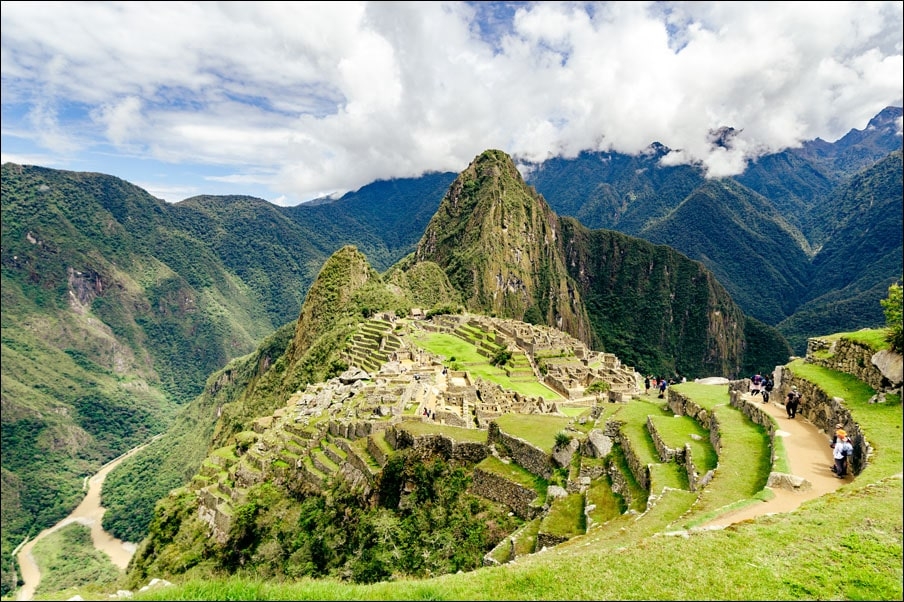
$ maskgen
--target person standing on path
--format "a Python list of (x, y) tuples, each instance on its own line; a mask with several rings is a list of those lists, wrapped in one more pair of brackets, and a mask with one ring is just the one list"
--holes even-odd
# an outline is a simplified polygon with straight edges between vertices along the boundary
[(841, 479), (845, 477), (847, 473), (847, 469), (848, 457), (852, 455), (853, 451), (853, 447), (844, 430), (839, 429), (836, 433), (836, 442), (833, 451), (834, 466), (832, 468), (837, 478)]
[(796, 386), (792, 386), (788, 394), (785, 406), (788, 418), (793, 419), (795, 418), (800, 402), (801, 398), (800, 394)]
[(766, 376), (764, 381), (763, 388), (761, 395), (764, 403), (768, 403), (772, 391), (774, 387), (774, 382), (770, 376)]
[[(798, 489), (771, 488), (773, 495), (769, 499), (727, 512), (702, 525), (706, 528), (726, 527), (735, 523), (767, 515), (794, 511), (806, 502), (837, 490), (846, 484), (846, 480), (837, 479), (834, 473), (825, 469), (833, 463), (832, 450), (826, 446), (826, 432), (815, 425), (802, 416), (800, 420), (788, 420), (782, 423), (774, 435), (782, 439), (789, 466), (789, 473), (806, 480), (811, 486)], [(785, 411), (781, 403), (759, 404), (756, 398), (746, 393), (747, 399), (775, 420), (777, 425), (785, 415)], [(780, 396), (777, 401), (781, 402), (785, 399)]]

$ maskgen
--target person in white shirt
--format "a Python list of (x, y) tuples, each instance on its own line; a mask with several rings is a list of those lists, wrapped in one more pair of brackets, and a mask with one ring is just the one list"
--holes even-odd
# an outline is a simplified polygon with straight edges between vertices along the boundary
[(839, 479), (844, 478), (847, 472), (848, 458), (853, 454), (853, 445), (847, 437), (845, 430), (839, 429), (836, 433), (836, 442), (833, 451), (833, 456), (834, 462), (833, 471)]

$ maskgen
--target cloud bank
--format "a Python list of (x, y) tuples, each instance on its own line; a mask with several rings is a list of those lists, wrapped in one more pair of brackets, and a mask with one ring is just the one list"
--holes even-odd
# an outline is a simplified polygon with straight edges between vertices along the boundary
[[(2, 110), (3, 160), (69, 167), (88, 155), (106, 158), (112, 173), (127, 160), (153, 160), (158, 170), (189, 173), (221, 186), (264, 191), (258, 195), (283, 206), (352, 190), (375, 180), (418, 176), (429, 171), (461, 171), (481, 151), (495, 147), (529, 163), (596, 149), (638, 154), (655, 141), (672, 149), (668, 163), (698, 163), (713, 177), (740, 174), (751, 159), (819, 137), (831, 141), (865, 124), (884, 107), (902, 105), (904, 3), (896, 2), (273, 2), (4, 2), (2, 16)], [(148, 174), (145, 187), (171, 201), (180, 200), (177, 177)], [(713, 142), (723, 127), (736, 130), (726, 144)]]

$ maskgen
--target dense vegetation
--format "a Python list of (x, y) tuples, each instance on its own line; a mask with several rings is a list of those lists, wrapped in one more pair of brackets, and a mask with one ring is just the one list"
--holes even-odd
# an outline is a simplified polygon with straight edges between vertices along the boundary
[(584, 152), (574, 159), (552, 159), (532, 167), (525, 179), (539, 191), (559, 215), (574, 217), (590, 229), (611, 229), (667, 245), (706, 265), (746, 314), (783, 332), (797, 355), (804, 354), (807, 338), (825, 333), (875, 327), (883, 322), (877, 303), (902, 271), (902, 185), (900, 107), (888, 107), (872, 119), (865, 130), (853, 130), (833, 144), (820, 140), (758, 159), (740, 176), (707, 183), (701, 170), (688, 166), (663, 166), (658, 162), (669, 150), (655, 143), (643, 155), (627, 156), (612, 152)]
[[(482, 557), (518, 524), (507, 508), (468, 493), (469, 477), (465, 470), (435, 459), (427, 464), (417, 456), (396, 455), (380, 476), (378, 504), (369, 507), (341, 481), (327, 491), (290, 498), (267, 482), (248, 492), (248, 501), (236, 509), (236, 517), (226, 542), (219, 544), (207, 537), (207, 525), (197, 520), (197, 499), (194, 493), (183, 493), (163, 501), (151, 526), (152, 536), (138, 555), (130, 578), (136, 587), (158, 574), (241, 574), (275, 580), (331, 577), (363, 583), (378, 582), (398, 573), (419, 577), (473, 570), (481, 565)], [(182, 525), (178, 532), (166, 526)]]

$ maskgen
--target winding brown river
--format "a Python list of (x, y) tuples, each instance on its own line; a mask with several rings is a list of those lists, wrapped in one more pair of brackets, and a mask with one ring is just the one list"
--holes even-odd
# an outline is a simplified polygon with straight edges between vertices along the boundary
[(96, 549), (108, 555), (113, 563), (122, 570), (125, 570), (137, 547), (135, 544), (116, 539), (102, 528), (102, 518), (105, 510), (100, 504), (100, 494), (102, 485), (108, 473), (116, 467), (119, 463), (145, 446), (144, 444), (133, 449), (103, 466), (98, 473), (87, 479), (87, 494), (77, 508), (67, 517), (55, 525), (42, 531), (33, 539), (26, 542), (19, 551), (17, 557), (24, 585), (17, 592), (17, 600), (31, 601), (42, 577), (32, 552), (35, 543), (48, 535), (69, 524), (77, 522), (90, 528), (92, 541)]

